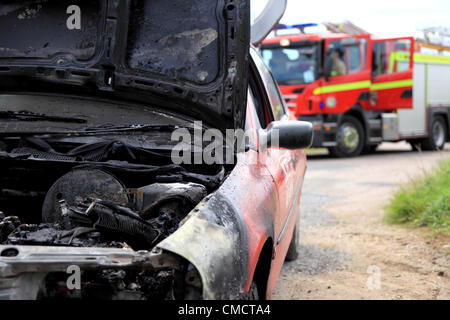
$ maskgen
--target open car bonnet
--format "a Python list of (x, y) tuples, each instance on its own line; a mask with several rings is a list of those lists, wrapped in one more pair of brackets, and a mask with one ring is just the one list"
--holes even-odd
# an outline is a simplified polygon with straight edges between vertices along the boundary
[(248, 55), (250, 39), (250, 0), (85, 0), (32, 0), (28, 1), (2, 1), (0, 9), (0, 85), (3, 91), (66, 91), (86, 90), (90, 93), (140, 101), (179, 112), (205, 121), (221, 129), (244, 126), (247, 86)]

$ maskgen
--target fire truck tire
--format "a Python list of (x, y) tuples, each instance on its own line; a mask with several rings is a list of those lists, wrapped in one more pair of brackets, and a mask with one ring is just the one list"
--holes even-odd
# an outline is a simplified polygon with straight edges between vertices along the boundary
[(447, 136), (448, 129), (445, 122), (444, 118), (440, 116), (433, 117), (430, 133), (429, 131), (429, 137), (423, 140), (422, 143), (423, 150), (431, 151), (442, 150), (444, 149), (445, 144)]
[(363, 150), (365, 143), (365, 135), (363, 127), (359, 120), (352, 116), (347, 115), (343, 117), (340, 125), (337, 132), (336, 137), (337, 146), (329, 149), (331, 155), (338, 158), (353, 157), (359, 156)]

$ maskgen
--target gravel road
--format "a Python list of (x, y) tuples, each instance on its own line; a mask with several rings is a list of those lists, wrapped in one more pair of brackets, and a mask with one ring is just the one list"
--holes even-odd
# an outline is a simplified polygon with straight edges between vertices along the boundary
[(297, 261), (285, 264), (275, 289), (272, 299), (450, 299), (450, 239), (445, 237), (431, 242), (427, 231), (420, 229), (412, 229), (401, 226), (389, 226), (384, 223), (384, 207), (398, 186), (436, 166), (441, 160), (450, 158), (450, 145), (442, 152), (427, 152), (423, 153), (411, 152), (410, 146), (405, 143), (390, 144), (386, 143), (374, 154), (352, 159), (333, 159), (328, 157), (326, 152), (310, 156), (302, 197), (301, 212), (300, 252)]

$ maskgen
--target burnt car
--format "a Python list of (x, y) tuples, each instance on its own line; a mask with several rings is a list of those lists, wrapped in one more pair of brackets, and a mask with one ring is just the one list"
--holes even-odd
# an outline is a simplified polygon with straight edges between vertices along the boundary
[[(300, 198), (306, 166), (305, 150), (312, 142), (311, 124), (291, 120), (272, 74), (250, 42), (249, 0), (109, 0), (99, 1), (31, 0), (19, 2), (2, 0), (0, 7), (0, 194), (0, 299), (258, 299), (269, 298), (284, 261), (295, 259)], [(220, 142), (213, 152), (227, 154), (227, 161), (204, 161), (203, 156), (210, 145), (208, 141)], [(188, 155), (182, 162), (174, 161), (177, 150)], [(236, 137), (232, 132), (245, 132), (243, 140)], [(212, 131), (215, 138), (205, 138)], [(179, 139), (185, 134), (193, 139)]]

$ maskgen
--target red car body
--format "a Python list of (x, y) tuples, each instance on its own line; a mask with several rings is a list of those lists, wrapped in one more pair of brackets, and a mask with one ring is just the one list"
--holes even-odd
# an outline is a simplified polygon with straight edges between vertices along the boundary
[[(254, 281), (257, 286), (260, 298), (270, 298), (282, 267), (288, 250), (293, 240), (294, 230), (298, 224), (300, 209), (300, 199), (306, 167), (306, 150), (290, 150), (277, 147), (262, 148), (259, 142), (259, 130), (271, 123), (278, 106), (282, 108), (279, 115), (281, 121), (295, 121), (294, 116), (289, 114), (279, 93), (271, 73), (256, 50), (252, 48), (251, 83), (255, 83), (250, 89), (260, 93), (256, 99), (250, 92), (247, 107), (247, 129), (252, 140), (250, 150), (238, 156), (236, 166), (225, 182), (207, 202), (200, 205), (200, 217), (191, 218), (188, 222), (192, 228), (186, 226), (170, 238), (171, 244), (163, 242), (160, 247), (178, 254), (184, 257), (195, 265), (202, 277), (205, 297), (215, 299), (224, 299), (235, 298), (249, 292)], [(220, 218), (227, 210), (223, 210), (218, 217), (211, 207), (229, 208), (234, 224), (215, 224), (212, 231), (208, 228), (199, 232), (198, 225), (202, 225), (201, 220), (215, 221), (212, 217)], [(192, 246), (192, 240), (199, 233), (207, 239), (214, 239), (220, 234), (215, 243), (197, 239), (200, 250), (190, 250), (187, 254), (183, 239), (189, 238)], [(258, 104), (267, 117), (266, 123), (261, 123), (256, 112), (254, 100), (259, 100)], [(271, 96), (269, 86), (276, 88), (275, 96)], [(208, 212), (205, 217), (201, 212)]]

